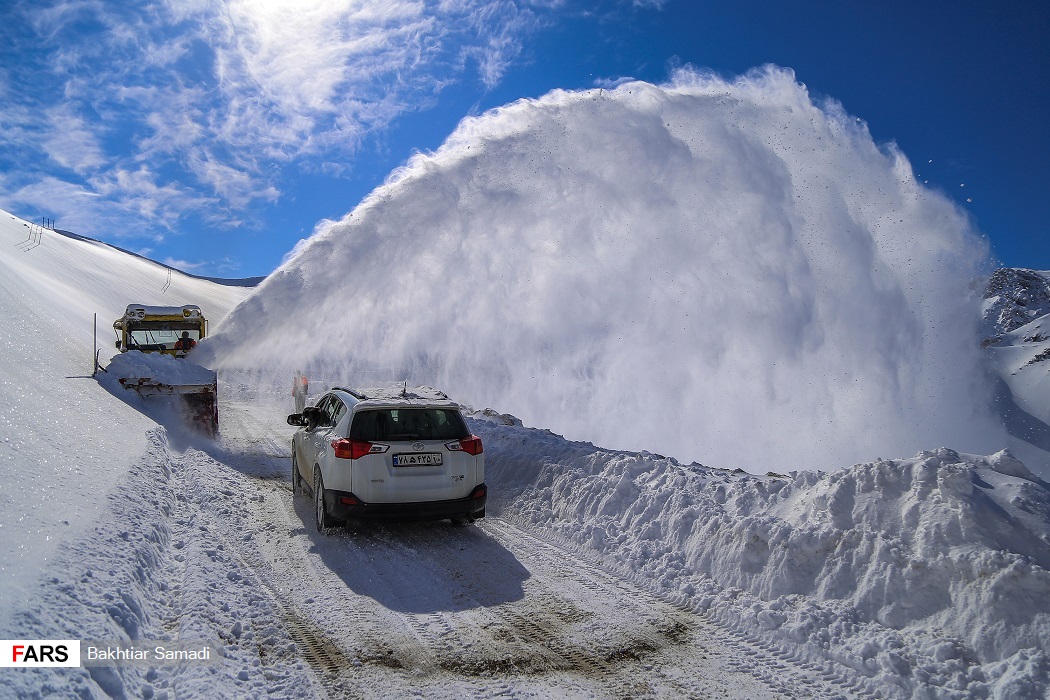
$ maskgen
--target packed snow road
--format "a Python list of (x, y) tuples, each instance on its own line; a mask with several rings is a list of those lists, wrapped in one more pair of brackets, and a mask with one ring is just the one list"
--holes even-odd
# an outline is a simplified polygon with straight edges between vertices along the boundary
[[(290, 487), (288, 435), (279, 410), (254, 402), (227, 401), (222, 409), (221, 450), (187, 450), (180, 456), (176, 489), (189, 508), (185, 526), (215, 536), (208, 560), (208, 585), (223, 595), (197, 605), (224, 602), (211, 616), (246, 667), (239, 681), (252, 693), (304, 696), (359, 697), (423, 696), (428, 697), (840, 697), (857, 694), (840, 681), (782, 658), (583, 560), (557, 543), (549, 542), (508, 521), (492, 516), (464, 529), (445, 522), (414, 524), (357, 524), (322, 535), (314, 529), (310, 498), (293, 497)], [(240, 608), (228, 630), (223, 618)]]
[[(321, 535), (314, 527), (311, 499), (291, 495), (289, 432), (279, 403), (233, 395), (220, 405), (221, 437), (217, 442), (180, 434), (177, 425), (147, 431), (146, 446), (108, 497), (91, 526), (75, 532), (51, 563), (47, 581), (32, 601), (3, 625), (11, 640), (26, 629), (42, 639), (75, 639), (105, 649), (134, 641), (195, 649), (206, 643), (217, 651), (209, 663), (123, 663), (31, 670), (3, 676), (0, 695), (31, 698), (368, 698), (373, 697), (512, 698), (826, 698), (867, 696), (861, 681), (848, 672), (810, 666), (772, 644), (735, 632), (722, 609), (717, 620), (656, 596), (640, 585), (586, 559), (578, 550), (495, 513), (468, 527), (447, 523), (357, 524)], [(498, 469), (498, 449), (492, 449), (489, 464)]]

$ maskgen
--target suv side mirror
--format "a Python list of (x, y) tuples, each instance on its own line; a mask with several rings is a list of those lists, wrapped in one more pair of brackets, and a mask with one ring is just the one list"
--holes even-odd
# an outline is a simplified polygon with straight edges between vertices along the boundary
[(287, 416), (287, 421), (288, 425), (304, 427), (308, 424), (307, 423), (306, 417), (300, 413), (295, 413)]

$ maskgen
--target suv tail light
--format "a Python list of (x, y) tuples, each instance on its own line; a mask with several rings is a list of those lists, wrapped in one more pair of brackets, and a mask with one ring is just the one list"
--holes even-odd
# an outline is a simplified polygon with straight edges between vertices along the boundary
[(463, 451), (471, 455), (476, 456), (484, 452), (481, 438), (473, 435), (469, 437), (456, 441), (445, 443), (445, 447), (451, 451)]
[(358, 459), (369, 454), (376, 454), (385, 453), (390, 446), (357, 440), (341, 439), (330, 442), (336, 458), (349, 459)]

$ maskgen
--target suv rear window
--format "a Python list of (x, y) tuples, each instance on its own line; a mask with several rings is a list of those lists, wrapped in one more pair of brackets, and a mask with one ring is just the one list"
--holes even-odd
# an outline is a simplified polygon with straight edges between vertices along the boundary
[(350, 439), (366, 441), (433, 440), (449, 440), (467, 438), (470, 434), (458, 410), (430, 408), (391, 408), (360, 411), (354, 416), (350, 431)]

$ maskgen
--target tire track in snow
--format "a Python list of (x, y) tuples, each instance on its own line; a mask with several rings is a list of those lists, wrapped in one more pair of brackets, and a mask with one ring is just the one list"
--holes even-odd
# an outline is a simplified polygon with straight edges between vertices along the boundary
[[(346, 697), (348, 688), (342, 681), (348, 670), (363, 664), (359, 658), (353, 657), (315, 622), (308, 610), (309, 601), (292, 595), (296, 587), (312, 590), (325, 585), (294, 535), (303, 529), (301, 520), (289, 521), (288, 508), (280, 503), (282, 495), (290, 502), (291, 494), (287, 476), (272, 473), (276, 462), (285, 461), (291, 450), (283, 448), (255, 411), (242, 406), (220, 405), (223, 433), (218, 444), (197, 455), (179, 458), (186, 473), (182, 475), (189, 490), (184, 500), (197, 505), (184, 523), (198, 533), (206, 533), (215, 562), (228, 568), (228, 576), (243, 576), (273, 612), (271, 619), (285, 634), (254, 635), (254, 641), (245, 643), (238, 632), (233, 638), (226, 630), (217, 632), (227, 643), (254, 648), (263, 666), (287, 661), (288, 651), (281, 638), (293, 641), (319, 696)], [(385, 656), (364, 659), (383, 666), (398, 665), (390, 648)], [(375, 632), (377, 643), (383, 636)]]
[[(576, 592), (551, 588), (552, 571), (565, 568), (565, 560), (559, 557), (535, 563), (531, 569), (534, 585), (528, 586), (523, 600), (488, 608), (480, 619), (469, 610), (454, 616), (442, 615), (442, 622), (455, 632), (453, 639), (460, 639), (466, 630), (487, 630), (488, 636), (481, 648), (493, 651), (480, 657), (472, 652), (477, 644), (464, 648), (446, 647), (440, 655), (442, 669), (468, 676), (491, 672), (527, 674), (544, 673), (563, 673), (579, 675), (596, 683), (609, 695), (627, 697), (652, 692), (633, 667), (670, 646), (683, 643), (686, 639), (679, 633), (689, 622), (681, 620), (679, 612), (667, 606), (655, 611), (643, 604), (634, 604), (631, 599), (638, 591), (603, 587), (593, 576), (608, 577), (602, 572), (582, 572), (574, 567), (573, 579), (583, 583), (583, 596), (600, 595), (588, 602)], [(419, 555), (432, 547), (426, 537), (410, 536), (391, 541), (390, 546), (403, 551), (437, 574), (453, 581), (444, 558), (426, 558)], [(504, 523), (482, 528), (485, 532), (502, 534), (498, 541), (504, 546), (521, 542)], [(613, 620), (608, 615), (610, 608), (618, 609)]]
[(692, 605), (680, 595), (666, 600), (646, 586), (646, 582), (628, 572), (620, 571), (601, 560), (592, 553), (577, 549), (573, 544), (554, 535), (534, 532), (511, 520), (502, 520), (497, 527), (508, 526), (518, 530), (523, 537), (533, 541), (536, 548), (545, 547), (557, 552), (586, 559), (592, 568), (609, 574), (617, 588), (637, 586), (670, 605), (693, 614), (704, 623), (704, 637), (732, 653), (727, 659), (728, 666), (741, 673), (746, 673), (769, 686), (772, 691), (793, 697), (800, 693), (809, 698), (876, 698), (882, 696), (860, 686), (859, 680), (839, 670), (818, 667), (808, 662), (796, 658), (775, 645), (739, 632), (728, 620), (722, 619)]
[[(718, 654), (697, 643), (692, 632), (696, 617), (596, 568), (581, 565), (564, 551), (538, 542), (498, 519), (487, 521), (471, 539), (492, 538), (497, 546), (517, 550), (528, 575), (520, 597), (490, 606), (477, 602), (492, 592), (479, 582), (491, 579), (483, 561), (486, 552), (473, 549), (457, 555), (455, 529), (438, 526), (409, 526), (368, 530), (342, 538), (351, 549), (357, 539), (367, 541), (367, 549), (382, 549), (381, 569), (411, 563), (414, 582), (398, 591), (410, 597), (431, 589), (430, 603), (460, 601), (428, 615), (405, 613), (403, 618), (416, 629), (417, 637), (434, 657), (438, 667), (456, 677), (548, 678), (572, 682), (600, 696), (701, 696), (721, 691), (731, 697), (770, 697), (769, 684), (757, 684), (751, 675), (727, 673)], [(456, 575), (477, 563), (469, 578)], [(444, 585), (444, 591), (434, 591), (431, 587)], [(662, 673), (664, 667), (676, 669), (671, 673)]]
[[(226, 545), (266, 588), (273, 604), (278, 608), (280, 621), (311, 670), (311, 676), (317, 686), (329, 697), (367, 696), (377, 668), (383, 674), (425, 666), (426, 655), (402, 620), (394, 618), (352, 596), (339, 595), (347, 586), (305, 551), (311, 547), (312, 520), (309, 507), (297, 514), (290, 487), (290, 445), (281, 445), (287, 438), (273, 433), (287, 428), (273, 420), (273, 406), (227, 402), (221, 408), (222, 446), (246, 493), (253, 490), (259, 495), (242, 498), (247, 512), (236, 525), (248, 533), (240, 539), (225, 538)], [(331, 624), (327, 611), (338, 610), (344, 620), (353, 620), (353, 628), (342, 630)]]
[[(288, 484), (270, 479), (250, 478), (245, 483), (260, 492), (260, 497), (246, 499), (250, 511), (243, 525), (251, 536), (237, 539), (223, 536), (224, 547), (262, 584), (261, 588), (277, 611), (280, 623), (297, 646), (300, 657), (310, 666), (312, 679), (325, 696), (332, 697), (359, 696), (366, 690), (360, 684), (376, 674), (361, 670), (371, 668), (387, 672), (412, 667), (413, 660), (425, 655), (408, 634), (397, 632), (397, 628), (370, 606), (361, 607), (358, 601), (343, 598), (334, 592), (346, 590), (339, 582), (334, 584), (328, 571), (318, 569), (301, 545), (304, 529), (301, 522), (293, 523), (289, 516), (292, 495)], [(353, 635), (338, 635), (316, 611), (337, 609), (355, 621)]]
[[(476, 683), (478, 692), (488, 692), (495, 685), (512, 681), (514, 686), (539, 679), (546, 687), (574, 687), (598, 697), (667, 697), (707, 695), (716, 687), (726, 691), (744, 675), (706, 667), (722, 680), (686, 675), (683, 679), (657, 672), (669, 652), (676, 666), (687, 666), (678, 657), (699, 657), (705, 650), (690, 648), (691, 615), (599, 570), (568, 566), (563, 551), (541, 551), (530, 556), (529, 584), (518, 599), (491, 605), (491, 584), (478, 585), (479, 579), (491, 580), (495, 572), (482, 565), (468, 577), (458, 575), (483, 554), (465, 547), (461, 555), (455, 541), (470, 529), (428, 525), (410, 525), (336, 534), (319, 540), (324, 548), (341, 550), (359, 578), (380, 579), (399, 569), (408, 569), (396, 592), (404, 600), (420, 599), (422, 607), (449, 608), (430, 610), (396, 610), (346, 589), (346, 568), (317, 569), (317, 587), (308, 593), (315, 606), (336, 612), (321, 618), (296, 605), (303, 614), (286, 620), (293, 638), (303, 649), (303, 657), (315, 667), (314, 680), (329, 693), (350, 692), (366, 695), (375, 687), (373, 678), (361, 679), (361, 667), (383, 667), (386, 688), (425, 686), (429, 695), (447, 680)], [(265, 479), (254, 484), (271, 492), (263, 502), (295, 507), (284, 485)], [(535, 544), (506, 523), (491, 529), (504, 537), (501, 547), (527, 548)], [(414, 644), (399, 640), (390, 654), (376, 653), (375, 647), (398, 637), (399, 628), (411, 633)], [(348, 618), (381, 620), (377, 629), (345, 629)], [(277, 572), (261, 560), (253, 565), (260, 576), (274, 576)], [(282, 577), (270, 584), (272, 590), (286, 589)], [(301, 622), (305, 615), (314, 630), (303, 632)], [(487, 527), (471, 539), (493, 537)], [(311, 516), (303, 498), (299, 515)], [(302, 547), (288, 547), (288, 551), (305, 553)], [(754, 687), (745, 697), (756, 697)]]

